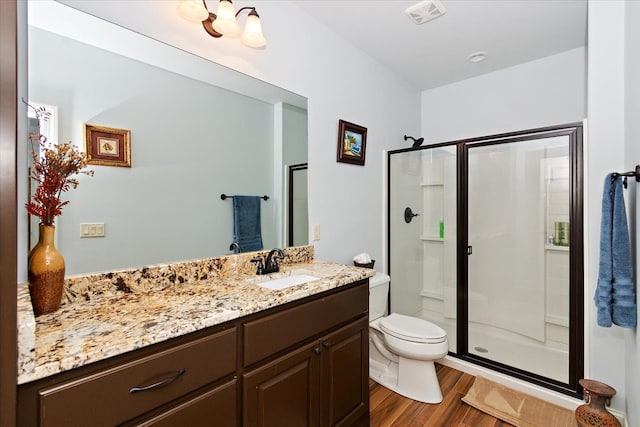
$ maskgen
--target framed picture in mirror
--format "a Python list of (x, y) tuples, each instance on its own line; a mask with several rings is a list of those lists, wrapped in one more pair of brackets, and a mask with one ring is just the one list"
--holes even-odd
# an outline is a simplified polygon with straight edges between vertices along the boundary
[(339, 131), (337, 153), (337, 162), (349, 163), (364, 166), (365, 162), (365, 155), (367, 131), (365, 127), (341, 120), (339, 120)]
[(87, 154), (88, 164), (108, 166), (131, 167), (130, 142), (130, 130), (113, 128), (102, 126), (98, 126), (84, 123), (84, 129), (85, 149)]

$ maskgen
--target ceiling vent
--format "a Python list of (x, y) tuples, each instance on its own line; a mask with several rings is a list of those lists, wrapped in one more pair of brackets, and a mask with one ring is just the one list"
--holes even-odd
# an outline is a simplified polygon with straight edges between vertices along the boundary
[(410, 19), (416, 24), (422, 24), (441, 16), (446, 13), (446, 9), (442, 4), (440, 0), (426, 0), (406, 9), (405, 12)]

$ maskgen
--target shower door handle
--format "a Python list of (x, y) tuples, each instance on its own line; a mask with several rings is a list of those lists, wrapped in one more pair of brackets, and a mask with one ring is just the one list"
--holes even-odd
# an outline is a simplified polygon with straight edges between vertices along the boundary
[(467, 246), (467, 255), (472, 255), (472, 246)]

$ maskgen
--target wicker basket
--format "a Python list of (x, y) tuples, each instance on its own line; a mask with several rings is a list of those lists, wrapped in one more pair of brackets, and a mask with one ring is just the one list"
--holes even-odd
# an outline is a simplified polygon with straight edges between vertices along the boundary
[(373, 260), (369, 263), (359, 263), (355, 261), (354, 260), (354, 265), (357, 267), (367, 268), (372, 269), (374, 268), (375, 260)]

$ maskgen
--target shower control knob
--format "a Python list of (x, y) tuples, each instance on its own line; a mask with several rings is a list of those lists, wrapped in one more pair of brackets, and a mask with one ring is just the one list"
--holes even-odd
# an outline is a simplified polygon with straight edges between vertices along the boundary
[(413, 217), (420, 215), (418, 214), (413, 212), (411, 208), (410, 207), (406, 207), (404, 213), (404, 219), (406, 223), (410, 223), (412, 221)]

